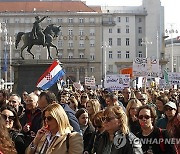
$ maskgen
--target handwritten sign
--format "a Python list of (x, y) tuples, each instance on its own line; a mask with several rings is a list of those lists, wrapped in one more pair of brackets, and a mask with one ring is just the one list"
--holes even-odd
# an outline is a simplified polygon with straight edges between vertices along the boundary
[(107, 75), (104, 83), (104, 87), (107, 88), (111, 89), (112, 91), (121, 90), (125, 88), (125, 87), (129, 87), (130, 85), (130, 75), (128, 74), (119, 74), (115, 75)]

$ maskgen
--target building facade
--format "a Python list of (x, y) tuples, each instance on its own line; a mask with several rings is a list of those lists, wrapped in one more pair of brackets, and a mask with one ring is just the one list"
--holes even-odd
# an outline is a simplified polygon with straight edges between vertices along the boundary
[[(57, 58), (55, 49), (51, 49), (52, 56), (59, 59), (63, 64), (63, 66), (66, 72), (66, 77), (70, 78), (73, 81), (81, 81), (83, 84), (85, 76), (89, 77), (94, 76), (96, 80), (96, 84), (101, 84), (105, 74), (118, 74), (122, 68), (131, 67), (134, 57), (152, 57), (161, 59), (164, 54), (163, 46), (164, 16), (164, 10), (159, 0), (143, 0), (142, 5), (135, 7), (113, 7), (87, 6), (84, 2), (78, 1), (62, 1), (22, 2), (0, 2), (0, 19), (2, 30), (7, 29), (7, 38), (4, 32), (1, 33), (1, 68), (3, 68), (5, 63), (4, 56), (7, 52), (7, 65), (20, 58), (20, 49), (24, 42), (21, 42), (16, 50), (14, 46), (15, 38), (18, 32), (31, 32), (35, 16), (39, 15), (41, 17), (45, 15), (50, 17), (42, 22), (42, 27), (44, 28), (49, 24), (61, 25), (61, 34), (54, 42), (58, 48), (58, 56)], [(32, 51), (35, 55), (35, 59), (39, 60), (43, 59), (47, 59), (47, 49), (40, 46), (33, 46)], [(26, 59), (33, 59), (24, 49), (23, 54)], [(9, 73), (12, 68), (10, 68), (7, 75), (9, 79), (13, 81), (13, 76)], [(4, 78), (5, 75), (2, 69), (0, 78)], [(12, 41), (9, 40), (11, 35)]]

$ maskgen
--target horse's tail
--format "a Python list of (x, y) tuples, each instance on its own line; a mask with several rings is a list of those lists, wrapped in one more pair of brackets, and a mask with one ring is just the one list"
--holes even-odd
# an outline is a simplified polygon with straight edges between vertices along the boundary
[(22, 35), (26, 34), (23, 32), (19, 32), (16, 37), (15, 47), (17, 50), (17, 47), (21, 39)]

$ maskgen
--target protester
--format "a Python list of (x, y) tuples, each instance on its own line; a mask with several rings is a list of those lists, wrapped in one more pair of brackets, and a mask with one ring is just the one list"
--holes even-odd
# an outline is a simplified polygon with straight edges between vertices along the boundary
[(0, 108), (5, 105), (8, 104), (8, 97), (9, 95), (7, 91), (3, 89), (4, 90), (0, 90)]
[(68, 101), (68, 104), (71, 109), (76, 112), (78, 109), (78, 102), (74, 96), (71, 96)]
[(137, 115), (137, 112), (140, 106), (142, 106), (142, 103), (137, 99), (133, 99), (129, 101), (127, 106), (126, 109), (126, 113), (129, 120), (129, 128), (131, 132), (135, 135), (137, 135), (137, 134), (140, 130), (141, 129), (140, 126)]
[(80, 104), (78, 106), (79, 110), (81, 108), (86, 108), (86, 104), (89, 99), (88, 94), (87, 96), (87, 92), (86, 94), (85, 92), (81, 94), (80, 100)]
[(1, 115), (2, 117), (5, 121), (5, 126), (8, 130), (10, 136), (15, 145), (16, 150), (18, 154), (24, 154), (25, 152), (26, 147), (25, 146), (24, 137), (22, 133), (20, 133), (20, 132), (22, 128), (18, 118), (17, 114), (15, 110), (12, 106), (5, 106), (1, 108)]
[(73, 129), (70, 124), (67, 116), (64, 110), (60, 104), (54, 103), (49, 105), (43, 110), (43, 112), (44, 126), (39, 130), (36, 136), (30, 145), (27, 150), (27, 154), (39, 153), (60, 154), (58, 153), (64, 154), (82, 154), (83, 152), (83, 143), (82, 136), (77, 132), (72, 132)]
[(21, 97), (17, 94), (13, 93), (15, 94), (11, 94), (8, 100), (8, 104), (12, 106), (13, 106), (16, 111), (19, 118), (21, 118), (22, 117), (24, 112), (24, 108), (22, 104), (21, 103)]
[(83, 136), (84, 149), (88, 149), (88, 147), (90, 143), (90, 138), (92, 137), (93, 133), (95, 130), (92, 124), (89, 120), (88, 111), (84, 108), (82, 108), (78, 110), (75, 115), (77, 118), (79, 122), (80, 126), (81, 132)]
[(170, 141), (169, 135), (168, 135), (167, 131), (161, 129), (155, 126), (156, 120), (155, 122), (156, 116), (155, 108), (147, 105), (143, 105), (145, 106), (141, 106), (138, 111), (138, 117), (141, 128), (141, 132), (137, 135), (139, 137), (143, 144), (142, 145), (143, 153), (149, 154), (147, 153), (159, 154), (163, 153), (170, 154), (176, 154), (175, 146), (172, 143), (172, 142), (168, 144), (167, 141), (165, 144), (165, 141), (169, 140)]
[(15, 148), (12, 140), (9, 135), (9, 133), (6, 126), (5, 122), (0, 113), (0, 131), (1, 129), (0, 134), (0, 153), (3, 154), (17, 154), (17, 152)]
[(25, 104), (26, 102), (26, 107), (25, 112), (23, 116), (20, 120), (21, 124), (23, 128), (23, 131), (22, 131), (25, 136), (26, 146), (26, 147), (30, 144), (33, 139), (33, 138), (39, 129), (41, 128), (42, 124), (41, 110), (38, 107), (38, 96), (36, 94), (32, 93), (30, 93), (27, 97), (26, 101)]
[[(99, 139), (97, 151), (96, 153), (99, 154), (120, 154), (118, 153), (125, 154), (142, 154), (141, 143), (137, 137), (132, 134), (129, 130), (128, 125), (128, 120), (126, 114), (120, 106), (109, 106), (111, 107), (107, 107), (104, 112), (103, 122), (104, 130), (105, 130), (102, 134), (100, 139)], [(123, 143), (122, 145), (119, 141), (122, 141)], [(134, 142), (135, 139), (138, 142)]]
[(89, 144), (87, 148), (86, 150), (85, 148), (85, 153), (93, 154), (97, 152), (99, 139), (101, 135), (104, 131), (103, 123), (102, 119), (104, 115), (104, 113), (102, 110), (98, 112), (94, 115), (93, 124), (94, 128), (95, 126), (95, 130), (93, 134), (90, 139)]
[(128, 103), (131, 98), (131, 89), (129, 88), (124, 88), (122, 92), (123, 97), (124, 96), (122, 100), (121, 101), (124, 107), (126, 108), (126, 107)]
[(89, 118), (89, 119), (92, 123), (93, 121), (94, 116), (99, 110), (100, 112), (101, 106), (98, 100), (96, 99), (91, 99), (87, 101), (87, 103), (86, 108), (88, 112)]

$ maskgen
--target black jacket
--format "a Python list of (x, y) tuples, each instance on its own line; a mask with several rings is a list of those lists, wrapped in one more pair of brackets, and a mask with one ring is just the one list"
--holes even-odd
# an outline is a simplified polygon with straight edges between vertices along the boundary
[(26, 148), (24, 139), (24, 135), (23, 134), (18, 132), (19, 131), (11, 130), (9, 132), (11, 138), (15, 145), (15, 147), (17, 151), (18, 154), (25, 154), (25, 150)]
[(110, 144), (109, 136), (110, 135), (106, 132), (102, 133), (101, 137), (100, 137), (98, 146), (97, 150), (97, 154), (102, 154), (104, 150), (105, 151), (109, 154), (143, 154), (141, 147), (142, 146), (140, 141), (134, 134), (130, 133), (126, 134), (128, 135), (124, 135), (123, 135), (120, 131), (116, 132), (112, 143), (111, 143), (109, 147), (111, 148), (107, 149), (108, 145), (109, 142)]
[(147, 136), (143, 136), (141, 131), (138, 135), (137, 135), (140, 139), (142, 142), (142, 144), (144, 140), (145, 141), (147, 142), (143, 144), (142, 145), (143, 152), (146, 154), (150, 149), (153, 153), (154, 154), (176, 154), (175, 147), (173, 144), (171, 144), (163, 142), (164, 146), (162, 147), (159, 143), (159, 139), (169, 139), (169, 136), (166, 130), (162, 130), (162, 128), (160, 132), (160, 129), (157, 127), (155, 127), (152, 133)]

